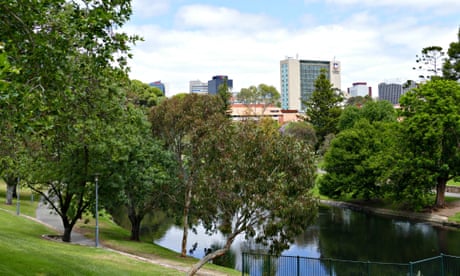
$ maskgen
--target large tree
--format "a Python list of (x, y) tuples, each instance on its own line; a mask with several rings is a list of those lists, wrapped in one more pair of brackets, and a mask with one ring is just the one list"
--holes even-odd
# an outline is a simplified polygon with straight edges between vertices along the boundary
[(400, 151), (409, 153), (405, 156), (412, 158), (411, 162), (418, 171), (424, 171), (421, 175), (417, 176), (419, 185), (427, 185), (436, 189), (436, 197), (435, 206), (439, 207), (443, 207), (445, 203), (444, 199), (446, 186), (447, 181), (460, 174), (460, 83), (449, 80), (433, 80), (410, 91), (401, 97), (400, 101), (401, 109), (402, 123), (404, 134), (400, 143), (401, 147)]
[(306, 143), (294, 137), (282, 134), (275, 125), (249, 120), (217, 128), (211, 137), (206, 140), (204, 164), (204, 169), (200, 172), (198, 185), (202, 199), (200, 203), (201, 219), (206, 229), (212, 232), (218, 229), (227, 237), (224, 247), (207, 255), (192, 267), (187, 275), (194, 275), (201, 266), (213, 259), (226, 253), (238, 235), (243, 235), (247, 238), (252, 238), (257, 242), (269, 247), (272, 253), (279, 253), (288, 247), (295, 237), (304, 231), (316, 215), (317, 200), (312, 193), (316, 171), (314, 159), (314, 153)]
[(447, 57), (443, 66), (443, 70), (442, 70), (444, 78), (456, 81), (460, 80), (460, 27), (458, 30), (457, 41), (451, 43), (447, 52)]
[(437, 78), (440, 74), (442, 69), (442, 65), (445, 53), (442, 48), (443, 47), (437, 46), (430, 46), (422, 49), (420, 55), (416, 55), (416, 61), (417, 65), (412, 70), (424, 71), (425, 73), (418, 76), (422, 79), (430, 80), (433, 76)]
[(94, 173), (102, 170), (101, 156), (110, 155), (109, 150), (116, 149), (116, 143), (109, 136), (114, 133), (110, 125), (122, 115), (124, 96), (118, 89), (119, 84), (126, 79), (126, 62), (130, 42), (134, 42), (137, 38), (115, 31), (127, 21), (131, 13), (130, 1), (115, 1), (105, 2), (89, 0), (79, 1), (9, 1), (2, 1), (0, 16), (0, 36), (9, 38), (9, 42), (6, 46), (12, 65), (21, 68), (21, 73), (10, 78), (12, 88), (8, 92), (8, 96), (16, 98), (14, 102), (10, 102), (8, 108), (18, 111), (11, 117), (21, 141), (25, 142), (31, 158), (27, 170), (23, 174), (31, 188), (40, 193), (60, 216), (64, 225), (63, 241), (70, 241), (70, 234), (74, 225), (88, 206), (92, 200), (88, 197), (93, 189), (91, 181)]
[(262, 107), (260, 113), (263, 114), (268, 106), (273, 105), (279, 105), (280, 94), (275, 87), (264, 84), (260, 84), (257, 86), (251, 86), (248, 88), (242, 88), (240, 92), (237, 95), (237, 101), (241, 102), (247, 106), (249, 110), (253, 109), (253, 113), (256, 114), (258, 106)]
[(318, 148), (328, 134), (334, 134), (338, 132), (337, 127), (338, 121), (341, 111), (340, 103), (342, 102), (343, 98), (341, 92), (336, 90), (328, 79), (326, 72), (323, 68), (314, 85), (315, 88), (311, 98), (303, 103), (306, 107), (307, 121), (311, 123), (315, 129), (318, 139)]
[(197, 176), (203, 164), (203, 155), (202, 144), (207, 138), (211, 134), (228, 120), (226, 113), (226, 105), (221, 97), (212, 95), (185, 94), (172, 97), (163, 101), (157, 106), (153, 108), (150, 115), (150, 119), (154, 136), (164, 141), (166, 147), (174, 154), (178, 167), (178, 173), (177, 177), (179, 182), (178, 190), (182, 192), (182, 198), (176, 198), (176, 204), (182, 210), (183, 226), (183, 234), (181, 252), (181, 256), (185, 257), (187, 252), (186, 244), (187, 246), (188, 231), (190, 224), (194, 221), (192, 218), (195, 212), (194, 200), (198, 198), (196, 191)]

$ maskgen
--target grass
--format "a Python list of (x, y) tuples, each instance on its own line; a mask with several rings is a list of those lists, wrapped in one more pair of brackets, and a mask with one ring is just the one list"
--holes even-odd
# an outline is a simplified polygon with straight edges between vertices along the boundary
[[(0, 233), (0, 252), (8, 252), (8, 254), (0, 254), (0, 275), (22, 275), (26, 274), (49, 275), (148, 275), (183, 275), (184, 273), (177, 270), (136, 260), (102, 249), (50, 241), (40, 238), (45, 234), (57, 235), (57, 233), (38, 223), (21, 216), (16, 216), (16, 199), (13, 200), (13, 205), (5, 205), (6, 184), (0, 179)], [(129, 241), (129, 231), (117, 225), (106, 216), (99, 218), (100, 240), (101, 244), (110, 248), (146, 258), (161, 258), (168, 263), (178, 264), (180, 266), (189, 267), (199, 260), (190, 257), (184, 258), (179, 257), (179, 253), (154, 244), (150, 241), (146, 240), (139, 242)], [(24, 189), (20, 195), (20, 213), (34, 218), (38, 200), (38, 196), (31, 201), (31, 192)], [(80, 221), (74, 229), (85, 234), (88, 238), (94, 238), (95, 223), (93, 218), (88, 217)], [(242, 275), (239, 271), (207, 263), (204, 268), (211, 270), (218, 271), (227, 275)]]
[(460, 186), (460, 182), (456, 181), (454, 180), (456, 179), (452, 179), (448, 181), (447, 185), (452, 186)]

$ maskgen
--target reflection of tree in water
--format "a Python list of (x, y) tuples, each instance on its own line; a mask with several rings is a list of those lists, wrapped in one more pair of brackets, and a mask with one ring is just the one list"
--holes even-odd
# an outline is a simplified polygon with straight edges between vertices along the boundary
[[(147, 214), (142, 221), (141, 227), (140, 231), (141, 237), (147, 237), (151, 240), (155, 240), (160, 238), (164, 236), (168, 229), (173, 225), (174, 221), (170, 218), (167, 217), (165, 213), (160, 211), (157, 211), (152, 214)], [(129, 220), (127, 215), (127, 211), (125, 207), (120, 207), (109, 211), (114, 221), (119, 225), (126, 229), (131, 230), (131, 224)]]
[[(229, 249), (223, 256), (217, 257), (211, 261), (213, 262), (211, 263), (218, 265), (231, 268), (235, 268), (236, 260), (236, 255), (234, 251), (235, 250)], [(210, 248), (204, 248), (205, 254), (206, 255), (218, 250), (224, 247), (224, 244), (219, 243), (215, 242), (216, 243), (211, 244)], [(196, 246), (194, 244), (195, 248), (196, 250)]]

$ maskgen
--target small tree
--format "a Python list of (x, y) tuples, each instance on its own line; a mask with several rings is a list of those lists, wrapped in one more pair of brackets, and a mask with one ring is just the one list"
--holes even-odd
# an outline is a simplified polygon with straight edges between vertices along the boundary
[(342, 102), (343, 98), (340, 92), (333, 88), (332, 84), (327, 77), (326, 72), (323, 68), (315, 83), (315, 89), (310, 100), (304, 102), (306, 107), (307, 121), (311, 123), (315, 129), (318, 139), (318, 143), (316, 147), (317, 149), (321, 145), (324, 140), (325, 136), (331, 133), (334, 134), (338, 132), (337, 127), (338, 121), (341, 111), (340, 103)]
[(206, 157), (203, 161), (205, 166), (200, 174), (200, 216), (206, 229), (211, 232), (219, 230), (227, 237), (224, 247), (205, 256), (191, 268), (187, 275), (193, 275), (207, 262), (226, 253), (238, 235), (244, 234), (246, 238), (254, 238), (256, 242), (268, 246), (272, 253), (278, 254), (283, 250), (288, 248), (294, 237), (301, 233), (312, 221), (316, 214), (317, 202), (311, 191), (313, 187), (315, 175), (314, 153), (307, 144), (293, 137), (281, 134), (278, 129), (272, 127), (268, 124), (248, 120), (237, 124), (224, 126), (216, 129), (213, 136), (206, 140)]
[(438, 46), (430, 46), (422, 49), (420, 56), (416, 54), (416, 60), (417, 66), (412, 68), (414, 70), (425, 71), (426, 73), (419, 76), (420, 78), (425, 79), (429, 79), (433, 76), (437, 77), (441, 73), (443, 58), (445, 54), (442, 50), (442, 47)]

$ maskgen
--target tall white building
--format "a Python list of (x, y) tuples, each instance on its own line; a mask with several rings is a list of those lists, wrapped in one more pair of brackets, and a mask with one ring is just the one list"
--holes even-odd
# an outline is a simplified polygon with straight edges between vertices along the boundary
[(201, 82), (200, 80), (196, 80), (194, 81), (190, 81), (189, 84), (189, 92), (192, 93), (208, 93), (208, 83), (206, 82)]
[(287, 57), (286, 59), (280, 61), (281, 105), (283, 109), (289, 109), (293, 110), (304, 111), (302, 101), (308, 100), (311, 96), (314, 90), (314, 84), (317, 78), (320, 74), (321, 69), (325, 69), (329, 80), (334, 88), (341, 90), (341, 65), (339, 61), (327, 61), (305, 60), (300, 60), (296, 58)]

